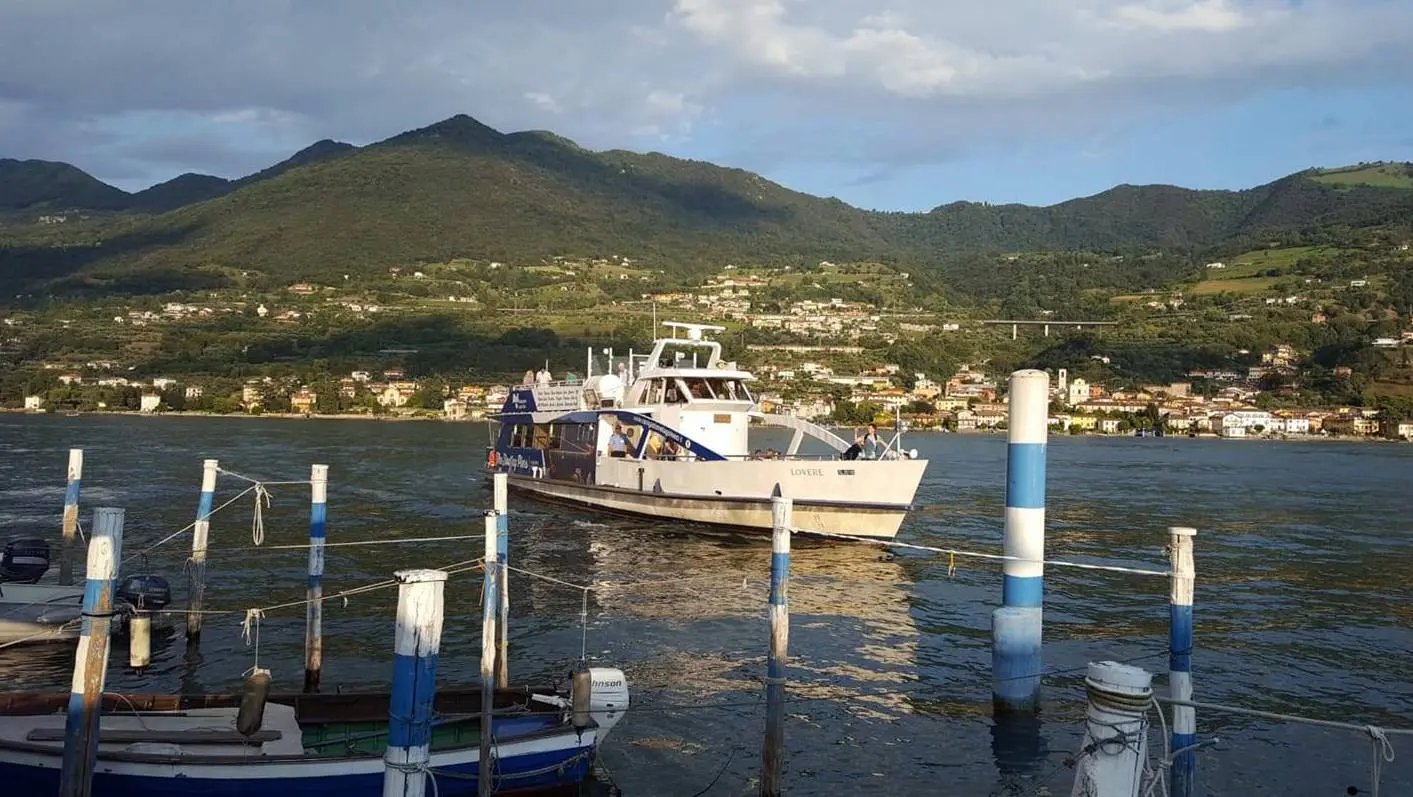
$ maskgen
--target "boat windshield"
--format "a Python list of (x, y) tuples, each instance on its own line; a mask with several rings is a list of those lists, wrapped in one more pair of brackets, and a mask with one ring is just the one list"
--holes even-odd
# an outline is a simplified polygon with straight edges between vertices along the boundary
[(686, 389), (688, 395), (695, 401), (752, 401), (752, 397), (741, 380), (733, 378), (686, 377), (679, 380)]

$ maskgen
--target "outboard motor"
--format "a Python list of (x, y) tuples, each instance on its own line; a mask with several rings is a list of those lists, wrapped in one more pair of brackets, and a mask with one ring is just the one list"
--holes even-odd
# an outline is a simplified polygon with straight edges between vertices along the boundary
[(123, 579), (115, 594), (117, 598), (130, 604), (136, 611), (153, 612), (162, 610), (171, 603), (171, 589), (166, 579), (156, 575), (142, 574), (129, 576)]
[(0, 557), (0, 582), (29, 583), (37, 583), (50, 566), (50, 547), (44, 539), (23, 538), (11, 540), (7, 542)]
[(599, 726), (597, 741), (601, 744), (612, 728), (623, 716), (629, 708), (629, 692), (624, 671), (616, 668), (593, 667), (588, 670), (591, 689), (589, 704), (590, 714)]

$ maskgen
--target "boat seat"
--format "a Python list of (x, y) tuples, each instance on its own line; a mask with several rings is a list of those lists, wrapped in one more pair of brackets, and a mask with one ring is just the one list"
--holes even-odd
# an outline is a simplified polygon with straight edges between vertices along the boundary
[[(283, 732), (276, 730), (261, 730), (247, 737), (234, 730), (189, 730), (101, 729), (100, 734), (100, 743), (161, 743), (185, 745), (257, 745), (279, 740), (283, 737)], [(35, 742), (63, 742), (65, 737), (65, 728), (38, 728), (30, 731), (24, 739)]]

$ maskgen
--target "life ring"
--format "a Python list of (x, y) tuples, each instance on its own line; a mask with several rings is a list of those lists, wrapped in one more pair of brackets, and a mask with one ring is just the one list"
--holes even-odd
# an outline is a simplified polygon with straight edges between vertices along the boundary
[(493, 468), (497, 467), (498, 461), (498, 456), (496, 450), (491, 450), (488, 456), (487, 467)]

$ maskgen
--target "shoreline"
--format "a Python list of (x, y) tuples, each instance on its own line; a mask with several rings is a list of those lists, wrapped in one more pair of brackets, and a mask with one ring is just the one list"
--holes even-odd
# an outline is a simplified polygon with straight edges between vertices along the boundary
[[(149, 418), (171, 417), (190, 418), (303, 420), (325, 420), (395, 422), (478, 423), (488, 420), (484, 417), (478, 419), (468, 418), (455, 420), (436, 415), (408, 415), (265, 413), (259, 414), (237, 413), (218, 413), (187, 411), (167, 411), (156, 413), (144, 413), (137, 411), (97, 410), (80, 412), (72, 416), (67, 413), (0, 408), (0, 414), (27, 415), (57, 417), (72, 417), (92, 415)], [(1190, 438), (1186, 433), (1167, 434), (1160, 438), (1136, 438), (1131, 434), (1086, 433), (1075, 435), (1062, 432), (1049, 435), (1050, 439), (1079, 438), (1118, 439), (1170, 439), (1217, 440), (1268, 442), (1305, 442), (1406, 443), (1410, 441), (1370, 435), (1362, 436), (1293, 435), (1282, 437), (1255, 436), (1235, 438), (1227, 438), (1207, 432)], [(909, 429), (908, 434), (964, 435), (969, 436), (1006, 436), (1006, 430), (972, 430), (948, 432), (940, 429)], [(832, 429), (846, 429), (851, 427), (825, 427)], [(891, 427), (880, 427), (880, 431), (891, 430)]]

